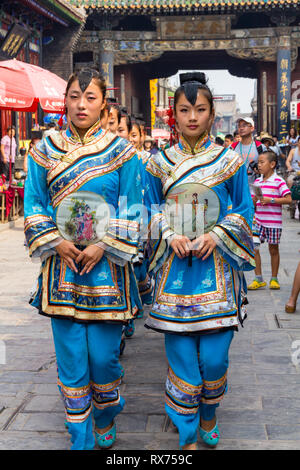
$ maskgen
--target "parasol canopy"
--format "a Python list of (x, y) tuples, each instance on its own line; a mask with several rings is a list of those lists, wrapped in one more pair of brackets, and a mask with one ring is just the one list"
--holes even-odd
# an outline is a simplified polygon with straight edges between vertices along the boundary
[(164, 139), (169, 140), (170, 138), (170, 133), (169, 131), (164, 129), (154, 128), (151, 133), (153, 138), (157, 140), (158, 139)]
[(67, 85), (66, 81), (49, 71), (38, 66), (30, 64), (13, 59), (14, 60), (0, 61), (0, 109), (17, 111), (36, 112), (39, 102), (42, 109), (46, 112), (61, 112), (64, 106), (64, 95)]

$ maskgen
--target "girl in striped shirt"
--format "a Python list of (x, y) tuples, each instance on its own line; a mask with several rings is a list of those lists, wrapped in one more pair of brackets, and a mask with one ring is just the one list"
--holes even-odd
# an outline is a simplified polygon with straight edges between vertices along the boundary
[[(282, 204), (291, 204), (291, 193), (284, 180), (278, 176), (275, 170), (277, 163), (277, 155), (272, 151), (268, 150), (260, 154), (258, 161), (258, 169), (261, 176), (255, 180), (252, 189), (252, 197), (255, 208), (255, 221), (256, 225), (254, 230), (259, 236), (259, 240), (262, 244), (265, 240), (268, 242), (271, 261), (272, 276), (270, 281), (269, 288), (274, 289), (279, 289), (280, 285), (277, 278), (279, 267), (280, 258), (279, 251), (279, 246), (282, 229)], [(267, 285), (262, 276), (261, 259), (259, 249), (259, 243), (255, 247), (255, 260), (256, 264), (254, 281), (247, 288), (253, 291)]]

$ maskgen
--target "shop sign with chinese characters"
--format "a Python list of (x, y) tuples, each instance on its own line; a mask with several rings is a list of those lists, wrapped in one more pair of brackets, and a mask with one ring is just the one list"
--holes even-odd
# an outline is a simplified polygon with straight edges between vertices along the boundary
[(278, 136), (279, 143), (283, 143), (284, 139), (287, 135), (289, 130), (290, 124), (290, 106), (291, 84), (291, 54), (289, 49), (281, 49), (278, 51), (277, 62), (278, 66), (277, 71), (277, 85), (278, 89), (277, 94), (277, 106)]
[(28, 37), (30, 33), (27, 29), (22, 26), (18, 24), (13, 24), (7, 33), (0, 46), (0, 59), (12, 59), (16, 57), (23, 46)]

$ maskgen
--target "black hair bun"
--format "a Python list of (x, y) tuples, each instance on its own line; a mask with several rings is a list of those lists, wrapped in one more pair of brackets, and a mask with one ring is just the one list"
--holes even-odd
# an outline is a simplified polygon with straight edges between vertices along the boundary
[(78, 71), (76, 75), (78, 79), (80, 88), (81, 88), (82, 92), (84, 92), (91, 82), (93, 78), (100, 78), (100, 74), (99, 73), (96, 69), (86, 67), (88, 68), (83, 68)]
[(202, 72), (190, 72), (192, 73), (188, 73), (180, 74), (179, 76), (180, 84), (181, 86), (186, 83), (189, 82), (199, 83), (203, 85), (206, 85), (207, 81), (205, 74)]

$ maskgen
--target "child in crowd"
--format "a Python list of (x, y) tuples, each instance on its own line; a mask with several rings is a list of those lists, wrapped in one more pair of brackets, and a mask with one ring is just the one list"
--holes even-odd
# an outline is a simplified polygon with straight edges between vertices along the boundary
[(268, 150), (259, 155), (258, 164), (258, 169), (261, 176), (257, 178), (252, 186), (252, 197), (255, 208), (255, 221), (253, 229), (254, 234), (258, 234), (259, 243), (255, 243), (256, 240), (254, 236), (255, 250), (255, 260), (256, 264), (255, 273), (255, 278), (252, 283), (248, 286), (248, 290), (255, 290), (267, 285), (263, 279), (261, 267), (261, 259), (259, 249), (260, 242), (262, 243), (266, 240), (269, 245), (269, 250), (271, 258), (271, 265), (272, 275), (269, 286), (270, 289), (280, 289), (280, 285), (277, 278), (279, 267), (280, 258), (279, 251), (279, 246), (282, 229), (282, 204), (291, 204), (291, 193), (284, 180), (278, 176), (275, 170), (277, 163), (277, 155), (272, 151)]

